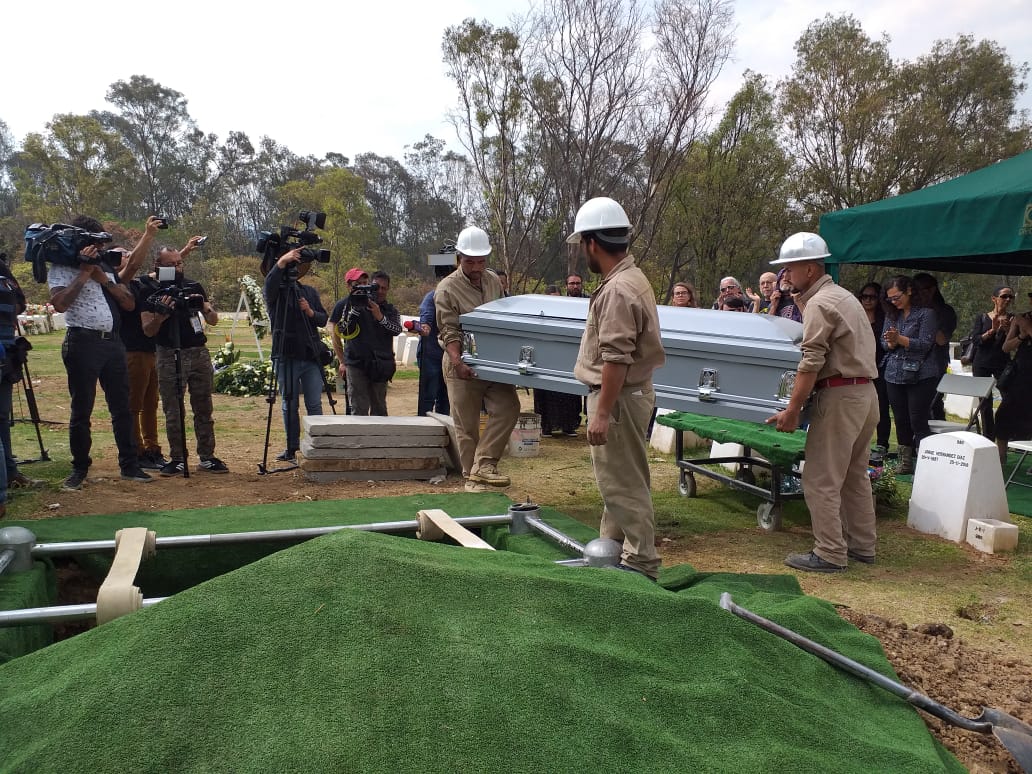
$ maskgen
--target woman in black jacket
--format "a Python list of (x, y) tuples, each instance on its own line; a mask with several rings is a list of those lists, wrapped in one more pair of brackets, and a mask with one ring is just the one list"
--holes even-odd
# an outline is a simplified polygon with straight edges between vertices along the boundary
[[(1009, 311), (1015, 296), (1012, 287), (1000, 286), (993, 291), (992, 297), (993, 309), (977, 316), (973, 323), (970, 334), (975, 350), (972, 359), (972, 368), (973, 376), (991, 376), (998, 379), (1011, 356), (1001, 349), (1007, 336), (1013, 316)], [(987, 401), (980, 411), (980, 421), (983, 435), (991, 440), (996, 440), (996, 429), (991, 403)]]
[(885, 315), (884, 304), (884, 296), (881, 285), (876, 282), (869, 282), (861, 288), (857, 296), (870, 322), (876, 345), (876, 362), (878, 366), (878, 376), (874, 381), (879, 404), (879, 420), (876, 430), (876, 445), (881, 448), (883, 454), (888, 450), (891, 426), (890, 406), (886, 390), (884, 361), (886, 352), (882, 337)]

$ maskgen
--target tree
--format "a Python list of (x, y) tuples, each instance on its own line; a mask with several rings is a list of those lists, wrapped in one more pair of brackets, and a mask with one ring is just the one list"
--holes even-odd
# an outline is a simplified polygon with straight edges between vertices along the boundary
[(657, 252), (647, 264), (651, 276), (665, 278), (657, 294), (668, 300), (673, 283), (687, 278), (694, 283), (701, 303), (705, 301), (723, 276), (737, 275), (745, 285), (767, 268), (766, 264), (790, 228), (791, 213), (787, 205), (791, 162), (778, 141), (779, 120), (774, 110), (774, 96), (761, 75), (746, 71), (744, 85), (732, 98), (720, 123), (710, 135), (698, 143), (670, 185), (670, 203), (656, 239)]
[(91, 115), (107, 128), (118, 133), (135, 156), (137, 164), (130, 179), (139, 181), (140, 207), (147, 213), (181, 217), (192, 204), (191, 189), (204, 179), (213, 141), (198, 130), (187, 109), (187, 99), (179, 92), (162, 86), (146, 76), (134, 75), (127, 81), (117, 81), (109, 89), (105, 97), (119, 112), (94, 111)]
[(798, 161), (796, 197), (813, 225), (820, 214), (889, 197), (969, 172), (1030, 147), (1030, 129), (1026, 115), (1015, 110), (1015, 98), (1024, 90), (1027, 65), (1015, 66), (999, 46), (991, 42), (975, 43), (970, 36), (959, 36), (955, 42), (938, 41), (930, 54), (910, 63), (894, 64), (888, 53), (888, 37), (873, 41), (853, 16), (827, 16), (811, 24), (795, 45), (797, 56), (791, 77), (780, 84), (780, 110), (784, 114), (789, 148)]
[(287, 214), (305, 210), (326, 212), (326, 229), (321, 232), (325, 244), (317, 247), (332, 251), (328, 267), (330, 276), (329, 285), (336, 300), (343, 296), (344, 285), (343, 278), (348, 269), (360, 263), (362, 257), (378, 243), (378, 236), (371, 210), (365, 199), (365, 185), (363, 180), (347, 169), (335, 168), (320, 173), (311, 184), (300, 181), (291, 181), (281, 186), (276, 195), (282, 206), (281, 213), (284, 220), (292, 220), (293, 216)]
[(22, 150), (14, 156), (13, 170), (22, 208), (39, 221), (67, 221), (76, 214), (85, 213), (97, 216), (120, 211), (126, 178), (131, 175), (134, 163), (132, 156), (117, 134), (104, 128), (94, 117), (67, 114), (55, 116), (47, 126), (47, 134), (31, 133), (25, 137)]
[(898, 78), (906, 87), (904, 103), (900, 111), (896, 144), (902, 151), (900, 192), (916, 190), (966, 173), (1018, 154), (1032, 146), (1032, 137), (1027, 112), (1016, 110), (1016, 99), (1026, 87), (1028, 64), (1015, 65), (1005, 51), (993, 41), (975, 41), (970, 35), (962, 35), (951, 41), (937, 41), (929, 54), (900, 65)]
[(459, 92), (459, 106), (450, 116), (460, 142), (469, 154), (480, 188), (486, 220), (482, 225), (493, 234), (495, 249), (493, 263), (510, 274), (525, 273), (533, 263), (533, 256), (525, 249), (532, 236), (545, 200), (545, 180), (526, 140), (531, 130), (531, 113), (524, 97), (525, 90), (518, 34), (507, 28), (496, 28), (488, 23), (467, 19), (460, 25), (446, 30), (442, 47), (449, 76), (454, 80)]

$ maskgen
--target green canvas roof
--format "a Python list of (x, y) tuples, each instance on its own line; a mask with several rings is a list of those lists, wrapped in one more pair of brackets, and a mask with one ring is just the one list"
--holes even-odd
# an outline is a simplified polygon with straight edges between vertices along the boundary
[(826, 262), (834, 274), (840, 264), (880, 264), (926, 270), (989, 274), (1032, 275), (1032, 150), (941, 184), (880, 201), (826, 214), (820, 219), (820, 232), (833, 255)]

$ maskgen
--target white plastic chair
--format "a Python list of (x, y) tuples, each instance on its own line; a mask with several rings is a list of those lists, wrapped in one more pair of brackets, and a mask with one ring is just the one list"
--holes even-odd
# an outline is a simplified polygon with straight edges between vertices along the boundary
[(971, 431), (974, 427), (977, 432), (981, 432), (980, 419), (980, 410), (987, 400), (991, 406), (995, 381), (994, 377), (977, 377), (947, 373), (943, 375), (937, 386), (937, 392), (944, 395), (958, 395), (972, 398), (972, 406), (968, 420), (964, 422), (955, 422), (947, 420), (929, 420), (929, 427), (932, 433), (941, 433), (959, 431)]

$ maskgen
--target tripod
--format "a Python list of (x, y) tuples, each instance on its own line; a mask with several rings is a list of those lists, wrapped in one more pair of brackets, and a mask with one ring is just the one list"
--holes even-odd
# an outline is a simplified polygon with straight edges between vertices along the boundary
[(178, 428), (183, 452), (183, 472), (184, 478), (190, 478), (189, 467), (187, 459), (188, 455), (185, 416), (185, 390), (183, 385), (181, 351), (181, 335), (179, 321), (177, 317), (180, 312), (177, 308), (172, 317), (172, 330), (173, 358), (175, 369), (175, 388), (178, 402), (179, 416)]
[(319, 356), (324, 348), (316, 328), (309, 321), (301, 307), (302, 293), (297, 281), (297, 269), (293, 266), (283, 270), (283, 276), (274, 298), (267, 299), (273, 308), (272, 330), (273, 342), (271, 358), (273, 367), (270, 373), (266, 393), (268, 408), (262, 461), (258, 465), (259, 474), (263, 475), (297, 469), (298, 465), (296, 460), (278, 468), (268, 468), (269, 443), (271, 434), (272, 416), (278, 393), (278, 381), (282, 380), (285, 421), (288, 426), (299, 410), (297, 390), (298, 376), (294, 369), (299, 359), (287, 356), (287, 326), (289, 321), (296, 321), (300, 328), (295, 330), (295, 345), (297, 336), (303, 329), (300, 352), (314, 355), (331, 411), (334, 415), (336, 402)]
[(19, 366), (19, 378), (29, 412), (30, 419), (34, 425), (40, 452), (39, 459), (21, 460), (18, 464), (26, 464), (41, 461), (51, 461), (48, 452), (44, 445), (40, 430), (41, 420), (32, 384), (31, 375), (29, 371), (27, 354), (32, 348), (31, 342), (24, 337), (19, 336), (15, 340), (12, 354), (14, 363)]

